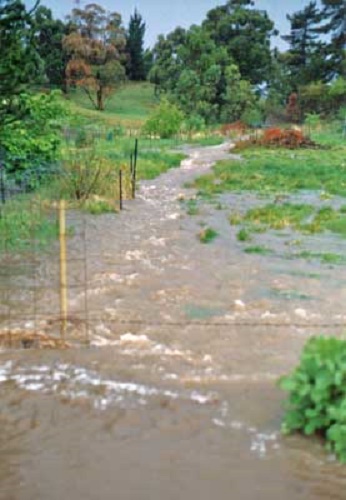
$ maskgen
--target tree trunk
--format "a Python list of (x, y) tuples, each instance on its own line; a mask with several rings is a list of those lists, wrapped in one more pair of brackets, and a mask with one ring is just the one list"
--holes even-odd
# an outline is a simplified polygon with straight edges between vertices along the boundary
[(100, 86), (97, 91), (97, 109), (100, 111), (104, 111), (104, 101), (103, 90), (102, 86)]

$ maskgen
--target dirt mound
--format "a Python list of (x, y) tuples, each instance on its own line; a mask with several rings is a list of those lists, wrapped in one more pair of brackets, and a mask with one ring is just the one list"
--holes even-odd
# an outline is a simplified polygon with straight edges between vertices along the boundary
[(243, 141), (239, 141), (235, 146), (235, 149), (241, 150), (253, 146), (276, 147), (280, 147), (289, 149), (310, 148), (319, 148), (320, 146), (302, 133), (302, 131), (298, 129), (291, 129), (269, 128), (260, 134)]
[(263, 135), (260, 139), (260, 143), (264, 145), (285, 147), (295, 149), (295, 148), (310, 147), (317, 147), (317, 144), (309, 138), (305, 136), (300, 130), (292, 129), (288, 129), (286, 130), (278, 128), (271, 128), (266, 130)]

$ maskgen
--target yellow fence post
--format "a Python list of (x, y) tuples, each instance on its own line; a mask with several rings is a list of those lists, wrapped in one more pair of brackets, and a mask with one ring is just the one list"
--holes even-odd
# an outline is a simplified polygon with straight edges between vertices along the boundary
[(60, 303), (61, 323), (61, 327), (60, 331), (62, 340), (64, 341), (67, 327), (67, 269), (66, 258), (67, 254), (66, 247), (66, 209), (65, 200), (60, 200), (59, 207), (59, 231), (60, 253)]

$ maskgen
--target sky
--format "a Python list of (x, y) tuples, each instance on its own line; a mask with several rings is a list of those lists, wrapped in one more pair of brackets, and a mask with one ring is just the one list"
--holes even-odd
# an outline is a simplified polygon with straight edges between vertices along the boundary
[[(226, 0), (80, 0), (81, 8), (89, 3), (98, 3), (108, 10), (119, 12), (122, 16), (124, 24), (127, 27), (129, 19), (135, 8), (140, 12), (146, 24), (146, 31), (145, 42), (146, 46), (153, 46), (159, 34), (167, 34), (178, 26), (188, 27), (192, 24), (200, 24), (205, 17), (207, 11), (219, 5), (225, 4)], [(308, 0), (255, 0), (255, 7), (259, 9), (267, 10), (270, 17), (275, 23), (281, 34), (286, 34), (289, 30), (289, 24), (286, 18), (286, 14), (301, 10), (308, 2)], [(71, 11), (76, 4), (74, 0), (41, 0), (41, 4), (45, 5), (51, 9), (56, 17), (62, 18)], [(273, 40), (274, 44), (280, 48), (285, 48), (286, 44), (279, 37), (275, 40)], [(26, 0), (27, 5), (33, 4), (33, 0)]]

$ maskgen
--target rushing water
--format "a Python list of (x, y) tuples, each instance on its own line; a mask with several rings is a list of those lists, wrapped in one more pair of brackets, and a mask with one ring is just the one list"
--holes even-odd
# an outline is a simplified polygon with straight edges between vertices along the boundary
[[(226, 195), (222, 197), (223, 211), (205, 203), (195, 217), (187, 216), (182, 199), (193, 197), (194, 192), (183, 187), (188, 180), (207, 171), (216, 160), (229, 157), (229, 146), (188, 149), (188, 160), (155, 181), (143, 183), (136, 201), (128, 202), (122, 214), (86, 218), (86, 231), (77, 214), (70, 214), (70, 223), (76, 230), (69, 243), (70, 316), (77, 318), (88, 308), (90, 348), (75, 348), (64, 350), (3, 350), (0, 354), (0, 500), (95, 500), (230, 499), (251, 500), (345, 499), (346, 471), (326, 452), (319, 441), (298, 437), (282, 438), (279, 433), (284, 395), (275, 387), (278, 377), (292, 369), (308, 336), (322, 331), (316, 324), (344, 323), (346, 271), (344, 267), (273, 257), (245, 254), (226, 218), (232, 210), (241, 210), (259, 202), (253, 195)], [(58, 273), (54, 247), (31, 275), (16, 263), (16, 276), (1, 276), (6, 285), (17, 285), (15, 296), (3, 299), (3, 309), (12, 303), (12, 317), (6, 325), (29, 330), (35, 327), (50, 334), (57, 329), (54, 318), (58, 313), (58, 292), (53, 287)], [(202, 245), (196, 237), (204, 222), (216, 228), (221, 235), (210, 245)], [(35, 301), (36, 320), (25, 307), (30, 301), (24, 286), (34, 280), (43, 286)], [(69, 325), (69, 334), (84, 336), (83, 324), (76, 320)], [(322, 333), (340, 334), (343, 327), (324, 327)], [(86, 267), (84, 260), (84, 235), (87, 252)], [(275, 238), (268, 236), (272, 245), (280, 245)], [(317, 245), (328, 245), (319, 237)], [(330, 245), (343, 245), (338, 241), (331, 241)], [(19, 312), (27, 318), (19, 321)], [(88, 279), (85, 291), (85, 271)]]

